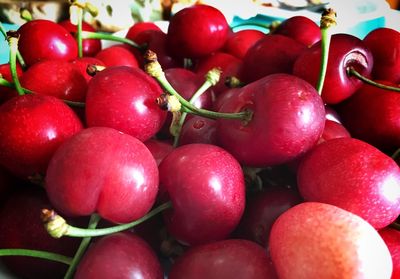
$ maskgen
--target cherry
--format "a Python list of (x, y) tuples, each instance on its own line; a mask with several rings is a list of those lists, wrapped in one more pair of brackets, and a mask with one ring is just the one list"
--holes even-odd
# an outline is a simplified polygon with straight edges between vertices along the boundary
[(57, 148), (66, 140), (78, 132), (82, 129), (82, 124), (76, 115), (63, 101), (51, 96), (34, 94), (14, 97), (0, 106), (0, 140), (0, 164), (14, 174), (21, 177), (26, 178), (32, 175), (45, 173), (50, 159)]
[(286, 163), (302, 155), (314, 146), (322, 134), (325, 120), (325, 110), (321, 99), (314, 88), (310, 84), (299, 78), (288, 74), (274, 74), (265, 77), (246, 86), (241, 88), (239, 93), (235, 94), (235, 97), (225, 101), (219, 112), (236, 112), (248, 109), (253, 112), (252, 118), (247, 124), (238, 120), (218, 119), (218, 125), (217, 132), (220, 145), (234, 155), (239, 162), (247, 166), (262, 167)]
[(95, 57), (96, 58), (102, 61), (107, 67), (116, 66), (127, 66), (135, 68), (139, 67), (139, 63), (136, 58), (135, 56), (129, 49), (122, 45), (114, 45), (103, 49), (96, 54)]
[(351, 136), (348, 130), (342, 124), (332, 120), (326, 119), (325, 123), (324, 130), (319, 141), (320, 142), (336, 138), (348, 137), (352, 137)]
[(389, 251), (382, 239), (374, 228), (364, 220), (356, 215), (333, 205), (311, 202), (305, 202), (290, 208), (278, 217), (272, 228), (270, 236), (270, 252), (278, 277), (282, 279), (293, 278), (315, 279), (320, 278), (391, 278), (392, 262)]
[(92, 78), (93, 76), (88, 74), (88, 71), (87, 73), (88, 66), (93, 65), (105, 67), (106, 65), (100, 60), (96, 58), (92, 57), (81, 57), (83, 58), (78, 58), (74, 60), (71, 62), (75, 67), (83, 76), (88, 83)]
[(82, 74), (76, 68), (72, 63), (66, 61), (52, 60), (42, 60), (29, 67), (26, 72), (24, 72), (20, 79), (20, 82), (23, 87), (32, 91), (38, 94), (49, 95), (65, 100), (80, 102), (84, 102), (85, 100), (87, 88), (87, 82)]
[(101, 278), (119, 278), (123, 279), (134, 278), (163, 279), (163, 274), (160, 263), (154, 252), (145, 241), (131, 233), (118, 233), (103, 237), (94, 242), (92, 246), (88, 250), (79, 264), (74, 279)]
[(400, 63), (400, 57), (399, 53), (400, 49), (400, 33), (394, 29), (386, 28), (378, 28), (369, 32), (363, 40), (365, 44), (370, 50), (374, 59), (374, 64), (372, 70), (372, 76), (374, 79), (378, 79), (390, 81), (394, 83), (400, 83), (400, 74), (398, 70)]
[(96, 75), (91, 81), (88, 86), (86, 102), (86, 118), (88, 126), (101, 126), (110, 127), (131, 135), (143, 141), (148, 140), (160, 130), (166, 118), (166, 112), (160, 109), (155, 100), (163, 93), (157, 82), (140, 69), (124, 66), (115, 67), (107, 68)]
[(176, 239), (185, 244), (194, 245), (205, 243), (225, 238), (231, 233), (238, 223), (244, 210), (245, 200), (245, 189), (243, 173), (239, 163), (226, 151), (216, 146), (207, 144), (188, 144), (176, 148), (166, 156), (159, 166), (160, 174), (160, 199), (170, 199), (172, 203), (172, 208), (163, 212), (166, 225), (168, 230)]
[(279, 34), (287, 36), (292, 38), (301, 43), (302, 43), (308, 47), (310, 47), (317, 42), (321, 40), (321, 31), (319, 26), (313, 21), (309, 18), (305, 16), (293, 16), (287, 19), (286, 19), (281, 23), (277, 26), (278, 27), (271, 32), (274, 34)]
[(167, 36), (167, 49), (173, 56), (181, 58), (196, 58), (208, 55), (222, 48), (228, 36), (229, 26), (225, 17), (220, 11), (212, 6), (197, 4), (180, 10), (171, 17), (168, 27)]
[(286, 36), (269, 34), (255, 43), (247, 52), (243, 60), (243, 65), (240, 71), (239, 78), (243, 82), (248, 83), (274, 73), (292, 73), (293, 64), (299, 55), (305, 51), (306, 47), (304, 44), (298, 42), (293, 39)]
[[(2, 232), (0, 235), (0, 248), (5, 249), (9, 249), (14, 248), (39, 250), (57, 253), (67, 256), (73, 256), (80, 242), (79, 238), (72, 238), (54, 239), (47, 233), (40, 218), (40, 212), (42, 208), (51, 206), (43, 190), (33, 185), (16, 185), (20, 187), (14, 189), (14, 191), (2, 204), (0, 211), (0, 228)], [(11, 257), (2, 257), (2, 260), (6, 267), (16, 276), (23, 278), (62, 278), (68, 267), (64, 264), (43, 259), (28, 257), (13, 256)], [(69, 219), (68, 221), (72, 223), (77, 223)], [(78, 222), (83, 224), (83, 219)]]
[(374, 86), (365, 84), (353, 95), (338, 106), (337, 109), (340, 114), (343, 123), (350, 132), (353, 137), (363, 140), (386, 152), (393, 152), (399, 147), (400, 141), (400, 123), (397, 122), (400, 115), (400, 95), (396, 92), (378, 88)]
[(385, 227), (395, 220), (400, 213), (400, 170), (395, 161), (374, 147), (360, 140), (346, 137), (328, 140), (314, 147), (302, 160), (297, 173), (299, 191), (305, 200), (332, 204), (349, 211), (360, 216), (377, 229)]
[[(82, 46), (83, 56), (90, 56), (88, 57), (94, 56), (100, 51), (102, 47), (101, 40), (91, 39), (83, 39), (82, 42)], [(58, 23), (60, 25), (63, 27), (74, 36), (77, 32), (77, 25), (73, 24), (68, 18), (68, 20), (64, 20)], [(96, 30), (91, 25), (84, 21), (82, 23), (82, 30), (85, 31), (95, 32)]]
[(28, 66), (32, 65), (40, 60), (49, 59), (57, 59), (70, 61), (76, 58), (78, 54), (78, 49), (77, 44), (73, 36), (63, 27), (51, 21), (42, 19), (36, 19), (23, 24), (18, 30), (20, 35), (19, 42), (19, 49), (23, 58)]
[(96, 212), (105, 219), (117, 223), (126, 223), (138, 219), (146, 214), (152, 208), (158, 189), (158, 171), (156, 162), (151, 153), (142, 142), (135, 138), (111, 128), (101, 127), (92, 127), (81, 131), (61, 146), (52, 157), (46, 175), (46, 190), (52, 204), (61, 212), (69, 216), (85, 216)]
[(170, 279), (178, 279), (182, 278), (189, 279), (201, 278), (220, 279), (236, 278), (261, 279), (277, 279), (275, 271), (265, 250), (260, 246), (250, 241), (237, 239), (228, 239), (194, 247), (190, 249), (173, 264), (169, 276)]
[[(0, 104), (13, 97), (16, 96), (15, 92), (16, 91), (11, 88), (0, 86)], [(2, 78), (10, 82), (13, 82), (10, 65), (9, 63), (5, 63), (0, 65), (0, 74)], [(16, 67), (17, 74), (19, 78), (22, 76), (23, 72), (22, 67), (17, 62)]]
[(396, 229), (388, 227), (378, 231), (378, 232), (380, 236), (381, 236), (388, 248), (391, 254), (393, 264), (393, 268), (392, 279), (400, 278), (400, 244), (399, 246), (400, 240), (400, 232)]
[(242, 60), (250, 47), (251, 48), (258, 40), (262, 39), (265, 35), (264, 33), (258, 30), (250, 29), (246, 29), (235, 32), (230, 33), (224, 45), (222, 50), (227, 53), (232, 55)]
[(170, 143), (163, 141), (155, 139), (150, 139), (145, 142), (144, 143), (149, 150), (152, 154), (157, 163), (158, 166), (161, 162), (174, 148)]
[[(355, 77), (347, 75), (347, 68), (352, 67), (364, 76), (369, 76), (371, 72), (373, 63), (373, 58), (371, 53), (362, 40), (354, 36), (347, 34), (334, 34), (331, 38), (329, 55), (325, 81), (322, 93), (322, 99), (328, 104), (336, 104), (344, 100), (352, 95), (357, 90), (361, 87), (363, 83)], [(293, 74), (303, 79), (316, 86), (319, 75), (321, 56), (321, 42), (318, 42), (301, 54), (297, 59), (293, 67)]]
[(185, 122), (183, 126), (180, 134), (179, 143), (181, 145), (193, 143), (201, 143), (212, 144), (217, 145), (218, 140), (217, 137), (217, 124), (216, 120), (199, 116), (193, 116)]
[(160, 27), (158, 26), (153, 22), (149, 22), (145, 21), (146, 22), (136, 22), (129, 28), (125, 37), (137, 43), (137, 37), (140, 33), (144, 31), (151, 30), (161, 31)]

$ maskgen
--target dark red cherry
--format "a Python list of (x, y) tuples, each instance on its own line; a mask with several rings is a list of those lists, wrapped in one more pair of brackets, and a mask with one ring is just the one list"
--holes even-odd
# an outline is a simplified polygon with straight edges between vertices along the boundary
[(137, 22), (135, 23), (129, 28), (127, 33), (125, 37), (137, 43), (137, 37), (141, 32), (149, 30), (154, 30), (161, 31), (160, 27), (158, 26), (153, 22), (143, 21), (145, 22)]
[(245, 206), (245, 187), (243, 173), (241, 167), (234, 157), (222, 148), (208, 144), (188, 144), (176, 148), (166, 156), (159, 166), (160, 174), (160, 199), (172, 201), (172, 208), (163, 212), (166, 226), (171, 235), (184, 244), (193, 245), (224, 239), (232, 232), (239, 222)]
[(222, 48), (226, 41), (229, 29), (229, 25), (223, 13), (214, 7), (206, 5), (197, 4), (183, 9), (179, 11), (171, 17), (168, 28), (167, 35), (167, 49), (173, 56), (181, 58), (196, 58), (208, 55)]
[(336, 138), (347, 137), (351, 137), (351, 136), (349, 132), (344, 125), (335, 121), (330, 120), (326, 119), (325, 123), (324, 130), (319, 141), (320, 142)]
[(394, 221), (400, 213), (400, 169), (394, 160), (376, 148), (362, 141), (352, 138), (346, 137), (329, 140), (319, 144), (303, 157), (297, 172), (297, 178), (299, 191), (306, 201), (322, 202), (334, 205), (358, 215), (367, 221), (374, 227), (378, 229), (385, 227)]
[(128, 232), (109, 235), (96, 240), (89, 248), (80, 262), (74, 277), (76, 279), (83, 279), (96, 278), (100, 279), (113, 278), (127, 279), (134, 278), (159, 279), (164, 278), (161, 265), (156, 255), (146, 242), (139, 237)]
[(38, 94), (49, 95), (65, 100), (80, 102), (84, 102), (85, 100), (87, 88), (87, 83), (84, 77), (71, 62), (55, 60), (44, 60), (36, 63), (28, 68), (21, 77), (20, 82), (23, 87), (32, 91)]
[(166, 111), (164, 111), (157, 105), (156, 100), (163, 92), (158, 83), (141, 69), (124, 66), (107, 68), (95, 75), (89, 84), (87, 93), (86, 104), (86, 118), (88, 126), (97, 126), (110, 127), (131, 135), (143, 141), (148, 140), (160, 130), (166, 118)]
[(70, 61), (76, 58), (78, 54), (78, 50), (76, 41), (72, 35), (63, 27), (54, 22), (48, 20), (38, 19), (27, 22), (18, 29), (20, 35), (19, 42), (19, 49), (27, 65), (32, 65), (40, 60), (49, 59), (58, 59), (68, 61)]
[(223, 47), (223, 51), (232, 55), (242, 60), (250, 47), (251, 48), (258, 40), (262, 39), (265, 35), (264, 33), (258, 30), (250, 29), (246, 29), (235, 32), (230, 33)]
[(4, 103), (0, 107), (0, 150), (0, 164), (14, 174), (24, 178), (39, 173), (43, 175), (46, 171), (48, 163), (53, 154), (62, 143), (82, 129), (82, 125), (76, 114), (62, 101), (52, 96), (41, 95), (37, 94), (31, 94), (29, 95), (17, 96)]
[(95, 58), (100, 60), (104, 63), (106, 67), (117, 66), (127, 66), (135, 68), (139, 67), (139, 64), (134, 54), (127, 48), (121, 45), (115, 45), (105, 48), (98, 52), (95, 56)]
[(193, 116), (185, 122), (182, 128), (179, 139), (179, 145), (194, 143), (204, 143), (217, 145), (218, 140), (217, 137), (217, 124), (216, 120), (199, 116)]
[(319, 26), (313, 21), (309, 18), (305, 16), (293, 16), (281, 22), (278, 26), (272, 33), (275, 34), (279, 34), (287, 36), (292, 38), (301, 43), (302, 43), (308, 47), (310, 47), (321, 39), (321, 31)]
[(372, 70), (372, 77), (375, 79), (386, 80), (395, 83), (400, 83), (400, 74), (398, 70), (400, 66), (400, 33), (396, 30), (388, 28), (377, 28), (368, 33), (366, 37), (363, 40), (364, 44), (371, 50), (374, 61), (374, 64)]
[(266, 251), (259, 245), (246, 240), (234, 239), (228, 239), (194, 247), (190, 249), (179, 258), (172, 266), (169, 276), (170, 279), (198, 279), (202, 278), (217, 279), (244, 278), (242, 279), (277, 279), (274, 268)]
[(305, 44), (300, 43), (289, 37), (281, 35), (273, 35), (269, 34), (255, 43), (248, 51), (243, 59), (243, 65), (240, 71), (239, 78), (243, 82), (248, 83), (274, 73), (285, 73), (290, 74), (294, 63), (297, 58), (306, 48)]
[(149, 150), (152, 154), (157, 163), (158, 166), (161, 162), (174, 148), (171, 144), (165, 141), (163, 141), (155, 139), (150, 139), (145, 142), (144, 143)]
[[(326, 76), (324, 86), (322, 92), (322, 98), (326, 104), (336, 104), (344, 100), (349, 97), (362, 86), (363, 82), (352, 76), (348, 76), (347, 71), (348, 67), (353, 67), (364, 76), (369, 77), (373, 66), (373, 58), (371, 53), (362, 40), (354, 36), (347, 34), (334, 34), (331, 39)], [(307, 81), (316, 87), (319, 75), (321, 56), (321, 43), (319, 42), (309, 48), (300, 55), (294, 64), (293, 69), (293, 74)]]
[(325, 111), (323, 103), (315, 88), (305, 81), (295, 76), (286, 74), (273, 74), (260, 79), (241, 88), (234, 98), (227, 99), (220, 108), (220, 112), (238, 112), (247, 109), (253, 112), (252, 119), (248, 122), (226, 119), (218, 119), (218, 125), (217, 132), (220, 145), (234, 155), (240, 163), (248, 166), (263, 167), (286, 163), (307, 152), (317, 143), (323, 131), (325, 120)]
[[(91, 57), (96, 55), (96, 53), (100, 51), (102, 47), (101, 40), (95, 39), (83, 39), (82, 42), (82, 48), (83, 56), (87, 56)], [(77, 25), (75, 25), (69, 20), (65, 20), (58, 23), (74, 36), (76, 36), (77, 30)], [(82, 29), (83, 31), (96, 32), (95, 28), (94, 28), (89, 24), (83, 20), (82, 25)]]

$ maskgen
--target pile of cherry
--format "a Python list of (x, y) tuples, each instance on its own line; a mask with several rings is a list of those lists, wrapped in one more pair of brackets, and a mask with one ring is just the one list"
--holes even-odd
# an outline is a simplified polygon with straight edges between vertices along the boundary
[[(11, 63), (0, 65), (0, 102), (0, 257), (6, 268), (20, 278), (163, 278), (164, 274), (172, 278), (398, 278), (400, 274), (400, 234), (396, 220), (400, 212), (400, 170), (396, 162), (400, 145), (400, 95), (394, 90), (400, 81), (400, 33), (387, 28), (374, 29), (363, 39), (347, 34), (335, 34), (330, 37), (328, 60), (323, 87), (319, 87), (322, 51), (321, 28), (309, 19), (299, 16), (288, 19), (266, 34), (256, 30), (232, 31), (222, 13), (211, 6), (195, 5), (172, 15), (166, 34), (151, 22), (136, 23), (122, 39), (98, 33), (83, 21), (82, 31), (69, 21), (58, 23), (42, 20), (31, 20), (9, 35)], [(361, 81), (355, 73), (390, 87), (385, 89)], [(100, 37), (121, 42), (103, 49)]]

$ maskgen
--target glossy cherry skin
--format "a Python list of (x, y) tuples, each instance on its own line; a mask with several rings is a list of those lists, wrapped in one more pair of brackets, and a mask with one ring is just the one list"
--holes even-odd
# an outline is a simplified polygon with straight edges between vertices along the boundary
[(293, 187), (285, 187), (280, 185), (269, 187), (262, 191), (248, 194), (245, 211), (239, 225), (235, 231), (234, 236), (236, 238), (244, 238), (255, 242), (266, 248), (268, 247), (270, 231), (275, 220), (284, 212), (290, 208), (302, 202), (303, 200), (296, 189)]
[[(31, 249), (53, 252), (72, 257), (75, 253), (81, 240), (67, 237), (60, 239), (56, 239), (50, 236), (44, 228), (40, 217), (40, 213), (43, 208), (52, 208), (44, 190), (35, 185), (17, 185), (12, 194), (7, 197), (0, 207), (0, 228), (2, 232), (0, 235), (0, 248), (4, 249), (8, 248)], [(63, 278), (68, 266), (62, 263), (30, 257), (23, 257), (13, 256), (11, 257), (2, 257), (2, 261), (6, 267), (12, 274), (21, 278), (49, 278), (47, 279)], [(87, 222), (81, 222), (77, 223), (70, 219), (67, 220), (72, 224), (77, 225), (87, 226)]]
[(156, 100), (163, 92), (161, 88), (156, 81), (139, 68), (135, 68), (124, 66), (106, 68), (96, 75), (91, 81), (88, 87), (86, 102), (86, 117), (88, 126), (101, 126), (110, 127), (131, 135), (143, 141), (148, 140), (160, 130), (166, 118), (166, 111), (164, 111), (156, 104)]
[(136, 58), (134, 54), (126, 47), (122, 45), (114, 45), (103, 49), (96, 54), (95, 58), (100, 60), (107, 66), (105, 67), (118, 66), (127, 66), (136, 68), (139, 67), (139, 63)]
[(218, 145), (217, 132), (217, 123), (215, 119), (206, 118), (199, 116), (193, 116), (185, 122), (182, 128), (179, 139), (179, 145), (194, 143), (202, 143)]
[(305, 16), (293, 16), (281, 22), (278, 26), (272, 33), (275, 34), (279, 34), (287, 36), (292, 38), (301, 43), (302, 43), (308, 47), (310, 47), (321, 39), (321, 31), (319, 26), (313, 21), (309, 18)]
[(332, 120), (326, 119), (325, 123), (324, 130), (318, 143), (328, 140), (336, 138), (347, 137), (351, 137), (350, 133), (349, 132), (342, 124)]
[(290, 208), (278, 217), (272, 228), (270, 236), (270, 253), (279, 279), (297, 278), (302, 279), (339, 278), (380, 278), (390, 279), (392, 270), (392, 260), (388, 249), (376, 230), (367, 222), (358, 216), (335, 206), (323, 203), (305, 202)]
[(30, 66), (41, 60), (48, 59), (58, 59), (68, 61), (70, 61), (76, 58), (78, 54), (78, 50), (76, 41), (72, 35), (63, 27), (54, 22), (48, 20), (38, 19), (27, 22), (18, 29), (20, 36), (18, 46), (19, 44), (19, 49), (27, 65)]
[(392, 257), (393, 267), (393, 271), (391, 279), (396, 279), (400, 278), (400, 232), (396, 229), (389, 227), (383, 229), (378, 231), (379, 234), (382, 238), (386, 244), (390, 252)]
[(25, 178), (35, 174), (45, 174), (48, 163), (53, 154), (62, 143), (82, 129), (82, 125), (76, 114), (62, 101), (54, 97), (36, 94), (32, 95), (16, 96), (0, 106), (0, 149), (0, 164), (17, 176)]
[(183, 58), (196, 58), (208, 55), (222, 48), (227, 38), (230, 28), (224, 15), (217, 9), (211, 6), (198, 4), (182, 9), (172, 16), (169, 23), (167, 34), (167, 49), (173, 56)]
[(370, 50), (374, 59), (374, 64), (372, 70), (372, 77), (375, 79), (379, 79), (389, 81), (395, 83), (400, 83), (400, 74), (398, 70), (400, 66), (400, 33), (394, 29), (386, 28), (377, 28), (368, 33), (366, 37), (362, 40), (365, 44)]
[(158, 169), (155, 160), (150, 152), (142, 142), (135, 138), (111, 128), (101, 127), (93, 127), (83, 130), (60, 147), (52, 157), (46, 175), (46, 190), (51, 202), (61, 213), (72, 216), (85, 216), (96, 212), (106, 220), (117, 223), (127, 223), (144, 216), (154, 204), (158, 189)]
[(306, 47), (304, 44), (298, 42), (293, 39), (286, 36), (269, 34), (255, 43), (247, 52), (243, 60), (243, 65), (240, 71), (239, 79), (245, 83), (249, 83), (268, 75), (276, 73), (284, 73), (291, 74), (292, 72), (293, 65), (298, 56), (305, 51)]
[(78, 266), (74, 278), (77, 279), (87, 279), (96, 278), (100, 279), (117, 278), (125, 279), (134, 278), (163, 279), (163, 274), (161, 265), (156, 255), (147, 243), (139, 237), (129, 232), (124, 232), (105, 236), (95, 241), (85, 254)]
[[(325, 103), (330, 104), (336, 104), (344, 100), (349, 97), (359, 89), (364, 83), (353, 76), (348, 76), (346, 68), (351, 67), (355, 68), (358, 72), (364, 76), (369, 77), (371, 73), (373, 65), (373, 58), (371, 53), (362, 40), (354, 36), (347, 34), (334, 34), (331, 38), (327, 69), (325, 81), (322, 93), (322, 97)], [(321, 56), (321, 46), (319, 41), (300, 55), (294, 64), (293, 69), (293, 74), (304, 79), (316, 87), (319, 75)]]
[(127, 33), (125, 37), (135, 42), (136, 42), (137, 38), (137, 37), (140, 33), (144, 31), (151, 30), (161, 31), (161, 29), (153, 22), (136, 22), (129, 28)]
[(242, 215), (245, 204), (245, 189), (243, 173), (239, 163), (228, 152), (217, 146), (206, 144), (187, 144), (174, 149), (161, 163), (159, 167), (160, 173), (160, 200), (171, 200), (173, 208), (163, 212), (166, 225), (169, 232), (179, 241), (188, 245), (196, 245), (226, 238), (237, 225)]
[[(84, 57), (89, 55), (89, 57), (94, 56), (101, 50), (102, 46), (101, 40), (93, 39), (83, 39), (82, 42), (82, 52)], [(69, 32), (74, 36), (77, 34), (77, 25), (75, 25), (69, 20), (65, 20), (58, 23), (58, 24), (62, 26)], [(95, 28), (94, 28), (89, 24), (83, 20), (82, 25), (82, 29), (83, 31), (96, 32)]]
[[(0, 86), (0, 104), (13, 97), (17, 95), (15, 89), (11, 88)], [(6, 81), (12, 82), (12, 77), (10, 65), (11, 64), (7, 63), (5, 64), (1, 64), (0, 67), (0, 74), (2, 78), (8, 80)], [(22, 76), (23, 72), (22, 68), (18, 62), (16, 65), (17, 74), (19, 78)]]
[(326, 141), (313, 148), (302, 160), (297, 173), (298, 189), (305, 200), (332, 204), (358, 215), (367, 221), (374, 227), (378, 229), (385, 227), (395, 220), (400, 213), (400, 170), (394, 160), (371, 145), (353, 138), (339, 138)]
[(169, 276), (170, 279), (198, 279), (202, 278), (217, 279), (240, 278), (247, 279), (277, 279), (275, 271), (265, 250), (260, 246), (250, 241), (237, 239), (228, 239), (194, 247), (190, 249), (179, 258), (172, 266)]
[(105, 67), (106, 66), (103, 61), (93, 57), (81, 57), (83, 58), (78, 58), (74, 60), (71, 62), (75, 67), (83, 76), (88, 83), (92, 78), (94, 76), (89, 75), (87, 71), (88, 66), (91, 65), (101, 66)]
[(241, 88), (236, 97), (228, 100), (221, 106), (220, 112), (238, 112), (247, 109), (253, 112), (252, 119), (247, 123), (238, 120), (218, 119), (217, 133), (220, 145), (231, 153), (242, 164), (255, 167), (264, 167), (286, 163), (305, 153), (313, 147), (319, 139), (323, 131), (325, 119), (325, 110), (322, 100), (314, 88), (303, 80), (289, 74), (272, 74)]
[(161, 162), (174, 148), (171, 144), (165, 141), (163, 141), (155, 139), (150, 139), (145, 142), (144, 143), (149, 150), (152, 154), (157, 163), (158, 166)]
[(343, 123), (350, 132), (353, 137), (363, 140), (386, 152), (393, 152), (399, 147), (400, 141), (400, 124), (398, 120), (400, 116), (400, 95), (396, 92), (377, 88), (377, 87), (365, 84), (353, 95), (348, 99), (340, 104), (337, 109), (340, 114)]
[(21, 77), (20, 82), (23, 87), (32, 91), (38, 94), (49, 95), (65, 100), (80, 102), (84, 102), (86, 97), (87, 83), (83, 75), (76, 68), (72, 63), (66, 61), (50, 60), (43, 60), (34, 64), (25, 71)]
[(251, 48), (258, 40), (262, 39), (265, 35), (264, 33), (258, 30), (250, 29), (245, 29), (247, 30), (242, 30), (235, 32), (230, 33), (223, 47), (223, 51), (232, 55), (242, 60), (250, 47)]

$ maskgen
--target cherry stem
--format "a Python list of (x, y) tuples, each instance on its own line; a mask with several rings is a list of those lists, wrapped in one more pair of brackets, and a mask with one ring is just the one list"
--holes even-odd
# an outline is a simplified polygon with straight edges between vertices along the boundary
[[(19, 63), (24, 70), (26, 67), (25, 61), (24, 60), (22, 56), (19, 51), (18, 49), (17, 52), (17, 58)], [(8, 37), (7, 32), (1, 22), (0, 23), (0, 31), (7, 40)]]
[[(73, 278), (77, 265), (78, 265), (91, 241), (92, 237), (84, 237), (81, 242), (76, 253), (75, 254), (65, 275), (64, 274), (64, 279), (69, 279)], [(98, 224), (100, 220), (100, 216), (96, 214), (92, 214), (89, 222), (88, 229), (95, 229)]]
[[(72, 107), (81, 107), (81, 108), (85, 107), (85, 103), (81, 102), (77, 102), (63, 99), (62, 101), (66, 103), (68, 105)], [(4, 86), (9, 88), (13, 88), (15, 89), (16, 87), (14, 83), (10, 82), (5, 79), (1, 77), (0, 78), (0, 86)], [(28, 89), (21, 87), (22, 91), (23, 89), (24, 94), (36, 94), (36, 93)]]
[(328, 62), (330, 42), (331, 40), (331, 27), (336, 25), (336, 12), (332, 9), (327, 9), (322, 13), (320, 25), (321, 33), (321, 60), (319, 77), (316, 88), (320, 96), (322, 92), (325, 80)]
[(391, 156), (391, 157), (393, 160), (397, 160), (400, 156), (400, 148), (396, 150)]
[(370, 85), (375, 86), (381, 89), (389, 90), (391, 91), (400, 92), (400, 87), (391, 86), (376, 82), (362, 75), (358, 72), (352, 67), (349, 67), (345, 70), (347, 70), (347, 74), (350, 76), (354, 76), (365, 83), (366, 83)]
[(25, 93), (20, 83), (17, 72), (16, 60), (16, 56), (18, 49), (18, 45), (19, 35), (18, 33), (13, 31), (9, 31), (8, 33), (7, 31), (7, 40), (9, 44), (10, 50), (10, 58), (9, 60), (11, 71), (13, 82), (17, 91), (19, 95), (24, 95)]
[(57, 262), (63, 263), (69, 265), (71, 264), (72, 259), (69, 257), (63, 255), (45, 251), (26, 249), (0, 249), (0, 256), (25, 256), (44, 259)]
[(82, 40), (83, 42), (82, 35), (82, 29), (83, 13), (83, 9), (78, 7), (76, 11), (77, 11), (77, 33), (78, 51), (78, 57), (81, 58), (83, 57), (83, 51)]
[[(220, 78), (221, 72), (219, 69), (215, 68), (206, 73), (206, 81), (202, 84), (192, 96), (189, 101), (189, 103), (194, 104), (194, 102), (212, 86), (216, 85), (218, 82)], [(180, 117), (178, 122), (177, 125), (172, 124), (174, 132), (174, 140), (173, 145), (174, 147), (178, 146), (179, 142), (179, 139), (182, 128), (187, 116), (187, 112), (183, 112)]]
[(394, 223), (390, 224), (390, 228), (391, 227), (399, 231), (400, 231), (400, 224), (396, 222), (392, 222)]
[(33, 19), (33, 18), (32, 14), (30, 10), (26, 8), (22, 8), (20, 11), (20, 17), (24, 20), (28, 22), (28, 21), (32, 21)]
[(82, 31), (82, 38), (85, 39), (96, 39), (113, 41), (127, 44), (136, 48), (140, 50), (144, 50), (146, 48), (146, 44), (142, 45), (139, 45), (130, 39), (112, 35), (110, 34), (102, 33), (98, 32)]
[(76, 237), (93, 237), (102, 236), (119, 232), (127, 230), (132, 228), (138, 225), (151, 218), (157, 214), (167, 209), (172, 207), (172, 203), (169, 201), (155, 208), (151, 211), (141, 218), (132, 222), (118, 225), (111, 227), (95, 229), (74, 227), (66, 223), (66, 222), (61, 216), (50, 210), (43, 210), (42, 218), (45, 226), (47, 230), (52, 237), (59, 238), (63, 236)]
[(247, 110), (235, 113), (224, 113), (207, 110), (198, 108), (182, 97), (173, 87), (169, 82), (166, 77), (158, 61), (155, 53), (149, 50), (148, 49), (145, 55), (145, 59), (147, 62), (145, 65), (145, 69), (148, 74), (156, 79), (165, 90), (171, 95), (176, 97), (182, 106), (181, 111), (213, 119), (223, 118), (228, 119), (232, 119), (241, 120), (245, 122), (249, 122), (252, 118), (252, 112), (249, 110)]

